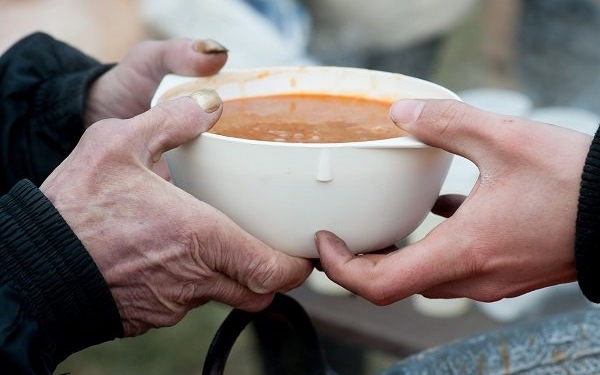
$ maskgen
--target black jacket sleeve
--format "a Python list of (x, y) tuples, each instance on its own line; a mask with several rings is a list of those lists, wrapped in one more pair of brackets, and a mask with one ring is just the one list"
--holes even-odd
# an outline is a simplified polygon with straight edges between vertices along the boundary
[(113, 298), (100, 272), (82, 244), (45, 196), (29, 181), (23, 180), (0, 199), (0, 372), (4, 374), (51, 374), (59, 363), (71, 354), (87, 347), (123, 336), (122, 323)]
[(577, 276), (580, 288), (585, 296), (592, 302), (600, 303), (600, 128), (595, 135), (588, 153), (583, 172), (580, 190), (576, 227), (575, 259), (577, 271)]
[(0, 168), (0, 194), (4, 194), (8, 189), (21, 179), (26, 178), (39, 185), (49, 174), (73, 149), (84, 131), (83, 118), (87, 91), (93, 80), (110, 68), (110, 65), (103, 65), (64, 43), (58, 41), (43, 33), (36, 33), (23, 39), (13, 46), (0, 57)]
[(0, 374), (49, 374), (69, 355), (86, 347), (122, 336), (122, 323), (110, 291), (95, 264), (79, 240), (49, 201), (30, 181), (21, 179), (28, 178), (38, 185), (74, 148), (84, 131), (83, 116), (87, 90), (95, 78), (111, 67), (97, 62), (74, 49), (44, 34), (38, 33), (19, 41), (0, 58)]

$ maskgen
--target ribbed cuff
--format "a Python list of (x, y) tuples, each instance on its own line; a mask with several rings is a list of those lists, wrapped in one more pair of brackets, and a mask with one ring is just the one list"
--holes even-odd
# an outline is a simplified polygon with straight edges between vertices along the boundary
[(0, 208), (7, 220), (3, 220), (3, 246), (0, 258), (4, 258), (5, 270), (4, 280), (8, 280), (23, 292), (33, 309), (41, 328), (56, 344), (56, 358), (61, 361), (71, 354), (87, 347), (123, 336), (122, 323), (114, 300), (107, 285), (92, 259), (79, 240), (46, 197), (29, 181), (25, 180), (18, 183), (0, 202)]
[(600, 303), (600, 128), (596, 133), (589, 150), (582, 175), (576, 224), (575, 247), (575, 261), (579, 286), (586, 298), (595, 303)]

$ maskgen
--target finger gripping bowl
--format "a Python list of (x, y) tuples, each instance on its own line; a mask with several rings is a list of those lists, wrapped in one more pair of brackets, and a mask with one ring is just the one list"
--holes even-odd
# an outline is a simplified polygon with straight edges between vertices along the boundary
[[(272, 247), (291, 255), (306, 257), (318, 257), (314, 242), (314, 234), (319, 230), (329, 230), (340, 236), (354, 253), (364, 253), (388, 247), (411, 233), (424, 219), (435, 202), (451, 163), (452, 155), (442, 150), (424, 145), (409, 136), (384, 140), (341, 143), (287, 143), (249, 140), (204, 133), (195, 140), (168, 152), (166, 158), (174, 183), (179, 187), (223, 212), (245, 230)], [(391, 101), (406, 98), (459, 99), (451, 91), (430, 82), (398, 74), (351, 68), (323, 67), (281, 67), (277, 68), (224, 71), (214, 76), (202, 78), (166, 77), (158, 88), (152, 104), (191, 93), (202, 88), (214, 88), (224, 100), (247, 97), (294, 93), (310, 93), (354, 96)]]

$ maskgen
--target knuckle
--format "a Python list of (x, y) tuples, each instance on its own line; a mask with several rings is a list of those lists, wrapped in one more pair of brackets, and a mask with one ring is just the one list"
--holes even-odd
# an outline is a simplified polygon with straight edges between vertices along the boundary
[[(128, 149), (128, 146), (131, 141), (130, 132), (128, 127), (123, 125), (124, 120), (108, 119), (101, 120), (89, 127), (82, 136), (82, 144), (89, 145), (101, 152), (109, 154), (115, 151)], [(98, 145), (102, 145), (102, 147), (95, 147)]]
[(436, 106), (431, 111), (423, 111), (422, 115), (418, 120), (425, 123), (432, 128), (434, 132), (443, 135), (447, 133), (455, 127), (465, 122), (467, 114), (463, 103), (452, 100), (440, 100)]
[[(454, 277), (455, 280), (487, 280), (494, 272), (494, 260), (492, 260), (486, 248), (478, 247), (471, 247), (466, 250), (461, 257), (463, 266), (456, 270)], [(487, 291), (483, 282), (482, 284), (478, 284), (474, 290), (483, 291)]]
[(110, 136), (114, 132), (118, 132), (121, 127), (117, 124), (121, 120), (111, 119), (102, 119), (88, 127), (84, 133), (83, 137), (92, 138), (105, 138)]
[(496, 302), (504, 298), (504, 294), (502, 290), (499, 286), (490, 284), (482, 287), (481, 286), (479, 292), (472, 298), (480, 302), (489, 303)]
[(177, 123), (180, 118), (184, 112), (185, 108), (183, 108), (181, 104), (182, 100), (173, 100), (171, 101), (154, 107), (153, 110), (156, 114), (155, 118), (161, 119), (161, 121), (171, 123)]
[(286, 284), (285, 275), (283, 268), (276, 260), (274, 254), (266, 258), (255, 259), (247, 265), (248, 284), (254, 288), (251, 289), (263, 290), (266, 292), (272, 292), (278, 290)]
[(464, 269), (461, 273), (463, 273), (468, 277), (473, 276), (479, 276), (485, 274), (488, 267), (489, 257), (482, 249), (478, 248), (471, 248), (464, 257), (464, 261), (463, 265)]
[(191, 282), (187, 282), (182, 285), (180, 289), (178, 294), (175, 299), (175, 302), (180, 305), (186, 306), (193, 302), (197, 300), (198, 292), (198, 286)]
[(504, 298), (504, 285), (494, 278), (495, 270), (493, 256), (490, 256), (487, 245), (476, 246), (472, 244), (463, 256), (463, 267), (461, 279), (474, 280), (478, 280), (476, 288), (473, 289), (473, 299), (483, 302), (494, 302)]
[(397, 301), (387, 288), (370, 288), (366, 291), (367, 299), (377, 306), (385, 306)]
[(252, 312), (258, 312), (263, 310), (269, 306), (274, 299), (275, 293), (265, 293), (267, 294), (255, 295), (249, 295), (242, 301), (234, 306), (245, 311)]
[(384, 306), (389, 305), (400, 299), (397, 293), (390, 285), (393, 285), (391, 281), (377, 276), (374, 276), (370, 278), (372, 281), (366, 288), (365, 290), (358, 292), (363, 296), (372, 303), (378, 306)]
[(147, 54), (148, 51), (154, 49), (152, 48), (156, 48), (157, 45), (160, 45), (160, 41), (148, 40), (142, 40), (144, 41), (140, 41), (133, 45), (129, 52), (128, 51), (127, 57), (132, 56), (137, 56), (141, 54)]
[(183, 126), (183, 127), (196, 124), (201, 115), (200, 107), (189, 97), (181, 97), (165, 102), (152, 108), (153, 114), (152, 116), (145, 116), (145, 121), (150, 121), (154, 122), (158, 125), (169, 124), (173, 126)]

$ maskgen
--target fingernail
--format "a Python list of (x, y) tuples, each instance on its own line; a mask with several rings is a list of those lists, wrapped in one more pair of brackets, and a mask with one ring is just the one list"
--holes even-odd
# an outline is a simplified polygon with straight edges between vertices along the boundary
[(229, 50), (221, 44), (211, 39), (204, 39), (202, 40), (198, 40), (194, 41), (192, 45), (192, 49), (197, 52), (207, 54), (212, 54), (225, 53)]
[(326, 236), (325, 231), (321, 230), (319, 231), (318, 231), (314, 234), (314, 238), (313, 239), (316, 247), (319, 249), (321, 242), (322, 238)]
[(350, 252), (345, 242), (340, 238), (334, 234), (328, 231), (324, 230), (320, 230), (315, 233), (314, 239), (317, 250), (320, 253), (323, 246), (331, 248), (335, 250), (339, 253), (345, 253)]
[(408, 99), (406, 100), (400, 100), (396, 102), (391, 106), (390, 111), (390, 117), (394, 123), (402, 128), (406, 129), (410, 127), (418, 118), (425, 104), (425, 101)]
[(191, 94), (190, 97), (207, 113), (212, 113), (219, 109), (222, 104), (222, 100), (216, 92), (215, 90), (209, 89), (201, 89)]

